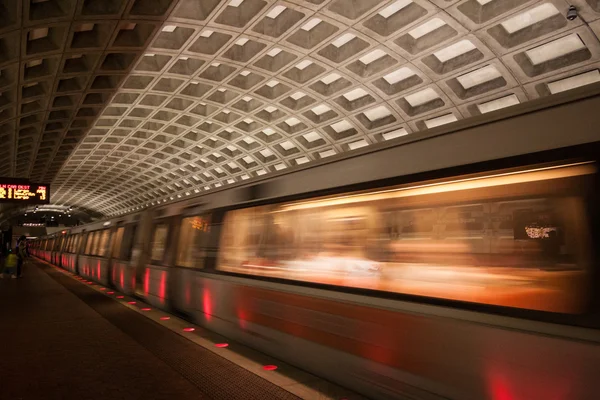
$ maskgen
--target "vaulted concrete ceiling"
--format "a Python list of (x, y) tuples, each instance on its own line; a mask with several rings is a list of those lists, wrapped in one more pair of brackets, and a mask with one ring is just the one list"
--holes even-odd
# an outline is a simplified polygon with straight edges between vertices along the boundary
[[(52, 183), (54, 204), (81, 206), (109, 216), (214, 189), (409, 134), (556, 93), (600, 80), (600, 1), (452, 0), (225, 0), (0, 0), (0, 176), (12, 176)], [(578, 8), (581, 17), (570, 22), (564, 17), (571, 2)]]

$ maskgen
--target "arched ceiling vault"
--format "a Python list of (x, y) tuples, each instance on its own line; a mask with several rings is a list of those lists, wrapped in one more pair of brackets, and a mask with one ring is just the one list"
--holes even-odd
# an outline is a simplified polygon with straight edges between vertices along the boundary
[(225, 186), (409, 134), (599, 81), (600, 29), (600, 2), (596, 0), (572, 0), (581, 17), (571, 21), (565, 18), (569, 3), (559, 0), (287, 0), (0, 0), (0, 157), (11, 162), (0, 164), (0, 176), (12, 176), (52, 182), (53, 202), (87, 208), (105, 215), (114, 215)]

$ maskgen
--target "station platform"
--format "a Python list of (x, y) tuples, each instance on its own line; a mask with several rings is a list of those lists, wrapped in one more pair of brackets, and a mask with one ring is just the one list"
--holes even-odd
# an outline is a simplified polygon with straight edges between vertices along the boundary
[(23, 279), (0, 279), (0, 376), (0, 398), (13, 399), (224, 399), (360, 399), (364, 398), (312, 375), (226, 339), (145, 304), (41, 261), (29, 259), (24, 267)]

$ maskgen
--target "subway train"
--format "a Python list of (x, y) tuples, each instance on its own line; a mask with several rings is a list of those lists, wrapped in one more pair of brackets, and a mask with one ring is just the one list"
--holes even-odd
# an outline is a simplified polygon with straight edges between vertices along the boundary
[(600, 181), (598, 172), (600, 152), (600, 97), (597, 92), (581, 91), (474, 118), (453, 126), (405, 136), (391, 145), (374, 146), (349, 158), (334, 159), (250, 183), (151, 207), (139, 212), (76, 227), (36, 240), (31, 246), (35, 256), (67, 270), (180, 315), (200, 325), (374, 399), (481, 399), (504, 400), (597, 399), (600, 394), (600, 305), (599, 301)]

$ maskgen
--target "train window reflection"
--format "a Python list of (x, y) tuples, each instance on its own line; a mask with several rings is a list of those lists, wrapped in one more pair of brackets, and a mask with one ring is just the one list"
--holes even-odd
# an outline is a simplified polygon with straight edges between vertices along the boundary
[(186, 218), (182, 219), (178, 246), (176, 264), (179, 266), (195, 268), (203, 268), (205, 259), (207, 255), (207, 250), (210, 227), (210, 216), (205, 215)]
[(76, 234), (72, 243), (71, 249), (71, 253), (77, 253), (78, 251), (79, 243), (82, 235), (80, 234)]
[(154, 232), (152, 237), (151, 248), (151, 261), (160, 263), (163, 260), (167, 242), (168, 226), (167, 224), (159, 224), (155, 226)]
[(585, 191), (596, 168), (590, 164), (574, 164), (569, 166), (550, 167), (443, 182), (427, 183), (300, 202), (271, 205), (232, 211), (225, 215), (218, 269), (231, 272), (283, 278), (480, 303), (564, 313), (580, 312), (586, 301), (585, 282), (588, 273), (589, 251)]
[(116, 232), (116, 233), (113, 237), (113, 243), (112, 258), (119, 258), (121, 249), (121, 244), (122, 246), (124, 231), (125, 227), (119, 227)]
[(109, 243), (110, 234), (110, 230), (109, 229), (105, 229), (100, 232), (100, 237), (98, 246), (97, 255), (101, 257), (105, 257), (107, 255)]
[(93, 232), (90, 232), (86, 234), (86, 241), (85, 254), (87, 255), (91, 255), (92, 246), (93, 240)]

